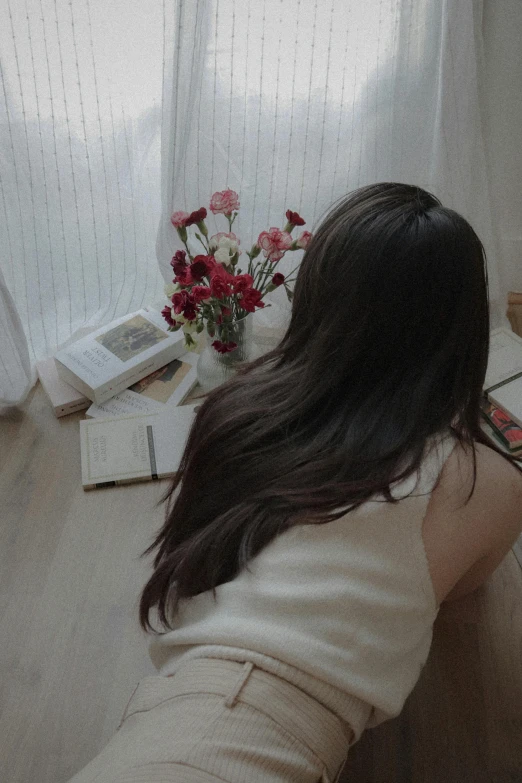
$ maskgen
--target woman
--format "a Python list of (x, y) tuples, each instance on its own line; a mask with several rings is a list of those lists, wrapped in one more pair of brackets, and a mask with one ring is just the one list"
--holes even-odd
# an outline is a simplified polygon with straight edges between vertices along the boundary
[(489, 325), (486, 265), (482, 244), (466, 221), (419, 187), (383, 182), (359, 189), (334, 207), (318, 229), (303, 258), (295, 286), (291, 322), (281, 344), (206, 397), (192, 429), (178, 474), (169, 489), (166, 521), (148, 552), (156, 551), (154, 571), (141, 596), (140, 621), (147, 631), (160, 626), (150, 651), (160, 674), (141, 681), (127, 706), (120, 729), (99, 757), (73, 779), (75, 783), (295, 781), (301, 783), (337, 780), (350, 748), (367, 728), (399, 714), (426, 661), (439, 605), (476, 589), (501, 562), (522, 529), (522, 478), (514, 463), (481, 432), (479, 406), (488, 357)]

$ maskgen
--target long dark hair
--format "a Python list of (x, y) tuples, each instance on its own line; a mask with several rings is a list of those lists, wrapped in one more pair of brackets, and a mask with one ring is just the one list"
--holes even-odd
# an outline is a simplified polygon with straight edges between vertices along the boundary
[(380, 183), (358, 189), (335, 205), (322, 221), (304, 255), (295, 285), (290, 325), (279, 347), (241, 368), (235, 377), (207, 395), (192, 427), (178, 473), (161, 502), (168, 501), (166, 521), (145, 555), (155, 551), (154, 570), (140, 597), (140, 622), (144, 629), (154, 630), (149, 616), (154, 608), (163, 628), (172, 628), (178, 602), (232, 580), (245, 565), (276, 536), (296, 523), (329, 523), (380, 493), (391, 503), (390, 483), (406, 478), (421, 465), (427, 438), (451, 428), (460, 442), (472, 449), (474, 471), (473, 492), (476, 478), (475, 441), (487, 444), (505, 456), (480, 429), (480, 403), (488, 358), (490, 325), (486, 262), (483, 246), (468, 222), (422, 188), (396, 183)]

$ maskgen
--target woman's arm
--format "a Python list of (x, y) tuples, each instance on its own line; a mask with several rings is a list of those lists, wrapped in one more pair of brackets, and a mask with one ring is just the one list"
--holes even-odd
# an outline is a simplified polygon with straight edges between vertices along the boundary
[(435, 593), (439, 602), (455, 600), (476, 590), (500, 564), (522, 532), (522, 473), (493, 450), (482, 444), (476, 444), (476, 479), (475, 488), (470, 500), (466, 502), (472, 486), (473, 476), (472, 453), (457, 445), (444, 466), (439, 484), (432, 494), (423, 526), (423, 537)]

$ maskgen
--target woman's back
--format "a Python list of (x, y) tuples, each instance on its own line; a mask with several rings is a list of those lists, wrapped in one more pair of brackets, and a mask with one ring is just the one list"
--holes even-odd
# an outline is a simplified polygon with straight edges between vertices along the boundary
[[(226, 658), (239, 661), (247, 660), (293, 683), (321, 701), (353, 728), (357, 740), (365, 727), (376, 724), (399, 713), (426, 660), (439, 601), (432, 582), (422, 536), (422, 523), (440, 473), (457, 442), (450, 431), (427, 442), (425, 456), (418, 472), (390, 488), (396, 503), (390, 503), (379, 495), (337, 520), (321, 525), (297, 524), (274, 539), (236, 578), (217, 587), (215, 600), (210, 590), (179, 603), (176, 628), (157, 638), (151, 645), (151, 657), (162, 674), (173, 674), (187, 658)], [(436, 520), (434, 514), (430, 531), (435, 530)]]
[(477, 443), (477, 481), (471, 501), (463, 505), (470, 491), (473, 474), (471, 453), (465, 451), (450, 432), (430, 440), (419, 472), (390, 488), (397, 504), (376, 497), (346, 515), (324, 525), (295, 525), (275, 539), (233, 580), (216, 588), (216, 600), (209, 590), (179, 604), (176, 628), (151, 642), (151, 657), (163, 675), (173, 674), (183, 660), (203, 657), (247, 660), (291, 682), (318, 699), (316, 683), (321, 682), (320, 700), (353, 728), (357, 740), (364, 729), (398, 714), (417, 680), (429, 652), (433, 624), (440, 605), (450, 592), (466, 587), (466, 575), (472, 568), (474, 581), (467, 583), (468, 591), (479, 585), (503, 558), (522, 529), (522, 474), (489, 448)]

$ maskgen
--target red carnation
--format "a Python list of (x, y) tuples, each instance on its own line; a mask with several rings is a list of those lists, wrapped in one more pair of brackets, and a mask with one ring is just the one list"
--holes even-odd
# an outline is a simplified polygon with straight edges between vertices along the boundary
[(226, 281), (222, 275), (218, 274), (213, 274), (211, 281), (211, 291), (212, 295), (219, 299), (221, 299), (231, 294), (231, 290), (230, 286)]
[(286, 215), (288, 222), (295, 226), (300, 226), (305, 225), (305, 220), (296, 212), (290, 211), (292, 210), (287, 210)]
[(173, 318), (172, 319), (171, 307), (167, 306), (165, 306), (161, 312), (161, 314), (169, 326), (174, 326), (175, 322)]
[(182, 286), (187, 286), (191, 285), (194, 281), (191, 275), (190, 267), (186, 266), (177, 273), (175, 277), (173, 282), (178, 283)]
[(184, 290), (175, 293), (172, 297), (173, 310), (175, 314), (180, 314), (189, 304), (194, 304), (193, 300), (191, 296), (186, 290)]
[(192, 212), (185, 221), (185, 226), (187, 227), (191, 225), (196, 224), (202, 221), (206, 218), (207, 214), (207, 210), (203, 207), (198, 210)]
[(212, 345), (218, 353), (225, 353), (233, 351), (237, 348), (237, 343), (234, 342), (224, 343), (218, 340), (214, 340), (211, 345)]
[(183, 312), (183, 314), (188, 321), (193, 321), (197, 318), (196, 304), (192, 302), (188, 303)]
[(186, 252), (183, 250), (178, 250), (175, 254), (171, 260), (170, 264), (173, 268), (175, 275), (183, 274), (187, 266), (186, 256)]
[(191, 290), (191, 294), (195, 302), (198, 303), (211, 297), (211, 290), (209, 286), (194, 285)]
[(253, 286), (253, 277), (247, 273), (235, 276), (232, 284), (234, 293), (241, 293)]
[(204, 277), (209, 275), (214, 265), (214, 261), (211, 256), (199, 255), (194, 258), (194, 260), (190, 266), (190, 272), (193, 280), (199, 281)]
[(223, 264), (216, 262), (212, 256), (213, 266), (209, 276), (213, 279), (216, 275), (220, 277), (228, 284), (232, 284), (235, 280), (235, 276), (229, 272), (227, 270)]
[(262, 293), (258, 290), (253, 288), (249, 288), (244, 291), (242, 296), (240, 302), (241, 307), (249, 312), (254, 312), (256, 307), (262, 308), (266, 305), (261, 300)]
[(275, 273), (272, 279), (272, 284), (277, 287), (284, 283), (285, 278), (283, 274), (278, 272), (276, 273)]

